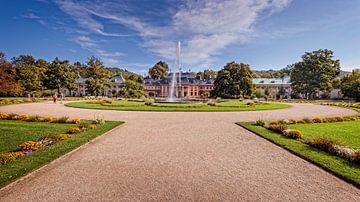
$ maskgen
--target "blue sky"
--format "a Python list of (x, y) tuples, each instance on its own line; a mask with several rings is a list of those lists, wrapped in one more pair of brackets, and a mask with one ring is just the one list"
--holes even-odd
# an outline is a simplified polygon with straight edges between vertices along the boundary
[(180, 40), (182, 44), (182, 65), (184, 70), (198, 71), (207, 68), (218, 70), (229, 61), (248, 63), (252, 69), (279, 69), (299, 61), (303, 52), (326, 48), (333, 50), (336, 58), (340, 59), (343, 71), (360, 67), (360, 1), (356, 0), (215, 0), (208, 1), (174, 0), (115, 0), (111, 1), (99, 0), (3, 0), (0, 9), (0, 49), (6, 53), (8, 58), (24, 54), (30, 54), (37, 58), (52, 60), (56, 57), (76, 61), (84, 62), (92, 55), (99, 57), (108, 66), (125, 68), (143, 74), (155, 63), (160, 60), (165, 60), (171, 67), (174, 63), (176, 42)]

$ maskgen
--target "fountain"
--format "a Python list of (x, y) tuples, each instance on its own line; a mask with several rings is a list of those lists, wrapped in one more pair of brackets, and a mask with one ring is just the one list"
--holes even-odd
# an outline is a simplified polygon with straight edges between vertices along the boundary
[[(175, 72), (173, 68), (172, 75), (172, 76), (170, 88), (168, 99), (169, 102), (173, 102), (176, 100), (174, 100), (176, 96), (177, 81), (176, 76), (176, 70)], [(179, 77), (178, 77), (179, 82), (179, 86), (181, 86), (181, 76), (180, 59), (181, 42), (179, 40), (177, 46), (176, 51), (176, 59), (175, 63), (178, 70)]]

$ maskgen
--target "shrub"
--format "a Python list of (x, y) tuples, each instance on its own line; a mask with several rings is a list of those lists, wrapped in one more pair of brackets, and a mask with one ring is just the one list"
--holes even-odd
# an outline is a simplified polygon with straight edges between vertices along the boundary
[(101, 125), (105, 124), (105, 120), (100, 118), (95, 119), (92, 123), (95, 124)]
[(216, 102), (212, 101), (208, 101), (208, 103), (206, 103), (210, 106), (216, 106)]
[(290, 138), (296, 139), (301, 138), (302, 138), (303, 134), (301, 131), (293, 129), (288, 129), (290, 130), (285, 130), (284, 133), (284, 135)]
[(154, 100), (152, 99), (145, 99), (144, 102), (145, 105), (150, 106), (154, 104)]
[(89, 124), (88, 128), (90, 129), (94, 129), (98, 126), (95, 124)]
[(68, 122), (75, 124), (77, 124), (81, 122), (81, 119), (79, 118), (76, 118), (72, 119)]
[(55, 119), (52, 117), (43, 117), (42, 121), (45, 122), (51, 122)]
[(2, 112), (0, 112), (0, 119), (8, 119), (9, 118), (9, 114)]
[(306, 123), (313, 123), (313, 121), (309, 118), (305, 118), (302, 120)]
[(68, 133), (71, 134), (76, 134), (81, 132), (81, 129), (77, 127), (72, 127), (68, 129)]
[(25, 155), (21, 152), (3, 152), (5, 153), (0, 153), (0, 164), (5, 164), (10, 161), (14, 160), (20, 157), (24, 156)]
[(114, 101), (110, 98), (105, 98), (104, 97), (103, 102), (110, 104)]
[(31, 117), (30, 116), (26, 114), (21, 114), (23, 115), (18, 115), (17, 119), (19, 120), (26, 121), (30, 120)]
[(53, 120), (52, 122), (55, 123), (67, 123), (67, 120), (70, 118), (65, 116), (63, 117), (61, 117)]
[(259, 126), (263, 126), (267, 123), (263, 120), (260, 119), (256, 121), (255, 124), (255, 125)]
[(360, 163), (360, 150), (355, 151), (350, 157), (350, 160), (355, 162), (356, 163)]
[(334, 117), (336, 123), (337, 122), (343, 122), (344, 120), (344, 118), (343, 117), (337, 116), (338, 117)]
[(27, 141), (19, 145), (19, 148), (22, 150), (30, 150), (34, 151), (39, 149), (40, 147), (41, 149), (41, 144), (39, 142), (31, 141)]
[(303, 124), (307, 123), (303, 120), (297, 120), (297, 122), (296, 120), (297, 124)]
[(313, 121), (313, 123), (323, 123), (323, 119), (321, 118), (315, 118), (311, 121)]
[(282, 124), (278, 123), (280, 124), (271, 124), (268, 129), (278, 133), (283, 133), (283, 131), (288, 129), (288, 126), (286, 124)]
[(251, 106), (255, 104), (253, 101), (248, 101), (247, 100), (246, 105)]
[(294, 119), (290, 119), (289, 122), (289, 124), (296, 124), (298, 122)]
[(55, 134), (54, 139), (57, 141), (65, 140), (71, 137), (69, 134), (59, 134), (57, 135), (56, 136)]
[(311, 146), (319, 149), (325, 151), (332, 153), (336, 152), (336, 145), (340, 145), (340, 143), (336, 140), (332, 138), (328, 137), (317, 137), (319, 138), (315, 138), (308, 141), (306, 143)]

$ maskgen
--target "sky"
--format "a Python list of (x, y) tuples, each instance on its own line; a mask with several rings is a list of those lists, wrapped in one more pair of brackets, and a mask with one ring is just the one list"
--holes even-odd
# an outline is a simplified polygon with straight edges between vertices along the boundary
[(181, 40), (181, 64), (183, 70), (200, 71), (204, 69), (220, 70), (227, 62), (233, 61), (249, 64), (253, 70), (280, 69), (299, 61), (304, 53), (325, 48), (334, 51), (335, 59), (340, 59), (341, 68), (348, 71), (360, 67), (360, 0), (195, 0), (30, 0), (2, 0), (0, 8), (0, 50), (6, 53), (8, 59), (21, 54), (28, 54), (51, 61), (56, 57), (74, 62), (79, 61), (83, 63), (91, 56), (99, 57), (106, 66), (123, 68), (145, 75), (150, 67), (160, 60), (165, 61), (174, 69), (177, 42)]

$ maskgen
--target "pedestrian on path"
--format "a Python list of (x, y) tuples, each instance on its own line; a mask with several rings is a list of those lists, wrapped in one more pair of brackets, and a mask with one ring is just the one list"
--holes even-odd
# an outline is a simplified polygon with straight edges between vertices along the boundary
[(57, 101), (57, 95), (56, 92), (53, 96), (53, 101), (55, 105)]

